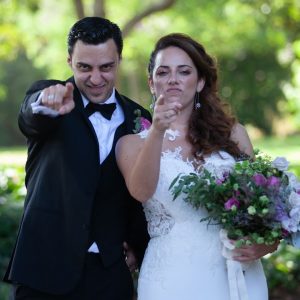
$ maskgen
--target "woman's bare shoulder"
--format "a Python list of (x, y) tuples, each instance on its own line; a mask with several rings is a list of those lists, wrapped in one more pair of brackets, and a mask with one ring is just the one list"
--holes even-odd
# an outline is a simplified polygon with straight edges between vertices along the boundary
[(233, 126), (232, 130), (231, 135), (232, 133), (232, 138), (236, 137), (237, 138), (238, 138), (245, 135), (245, 134), (248, 135), (247, 132), (246, 127), (239, 123), (237, 123)]
[(121, 137), (118, 141), (116, 147), (116, 151), (117, 153), (121, 151), (128, 151), (132, 152), (139, 151), (144, 141), (141, 137), (140, 134), (129, 134)]
[(240, 150), (245, 153), (253, 157), (253, 147), (249, 137), (248, 133), (246, 129), (242, 124), (238, 123), (236, 123), (232, 129), (231, 135), (231, 139), (235, 142), (236, 142)]

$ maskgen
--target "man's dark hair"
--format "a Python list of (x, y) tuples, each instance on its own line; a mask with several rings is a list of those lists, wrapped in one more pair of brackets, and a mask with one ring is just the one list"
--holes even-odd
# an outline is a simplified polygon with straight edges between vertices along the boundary
[(123, 40), (121, 31), (118, 25), (112, 22), (107, 19), (99, 17), (85, 17), (74, 24), (70, 30), (67, 41), (68, 45), (68, 54), (72, 55), (75, 43), (79, 40), (86, 44), (90, 44), (97, 45), (103, 43), (112, 38), (116, 45), (119, 56), (121, 57), (123, 46)]

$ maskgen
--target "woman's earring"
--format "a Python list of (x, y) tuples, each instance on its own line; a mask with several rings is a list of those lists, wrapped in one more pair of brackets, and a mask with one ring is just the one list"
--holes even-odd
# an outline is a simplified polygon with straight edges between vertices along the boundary
[(200, 93), (198, 92), (196, 92), (194, 98), (194, 102), (195, 110), (197, 110), (201, 107), (200, 98)]
[(152, 94), (152, 101), (150, 105), (150, 109), (153, 113), (154, 109), (155, 103), (156, 102), (156, 98), (155, 94)]

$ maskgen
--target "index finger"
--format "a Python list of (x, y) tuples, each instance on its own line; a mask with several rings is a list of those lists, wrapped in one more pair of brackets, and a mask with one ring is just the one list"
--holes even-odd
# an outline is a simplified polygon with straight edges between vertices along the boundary
[(69, 83), (66, 83), (65, 88), (66, 86), (65, 97), (71, 97), (73, 92), (74, 88), (73, 84), (71, 82), (67, 82)]
[(158, 98), (155, 103), (155, 105), (164, 105), (164, 96), (161, 94)]
[(66, 114), (70, 112), (74, 109), (75, 105), (74, 101), (72, 100), (73, 101), (69, 101), (64, 104), (60, 107), (58, 112), (59, 112), (60, 115), (62, 115)]

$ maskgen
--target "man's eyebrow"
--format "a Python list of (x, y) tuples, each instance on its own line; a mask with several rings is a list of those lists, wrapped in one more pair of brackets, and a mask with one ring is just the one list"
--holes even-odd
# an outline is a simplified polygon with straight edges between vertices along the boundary
[[(117, 63), (114, 61), (110, 61), (112, 62), (108, 62), (100, 65), (100, 67), (103, 67), (115, 65)], [(88, 63), (79, 61), (75, 64), (79, 65), (88, 66), (93, 66)]]
[(83, 62), (78, 61), (76, 64), (79, 65), (90, 66), (90, 64)]
[(100, 67), (105, 66), (111, 66), (115, 64), (117, 62), (113, 61), (112, 62), (108, 62), (101, 65), (100, 66)]

